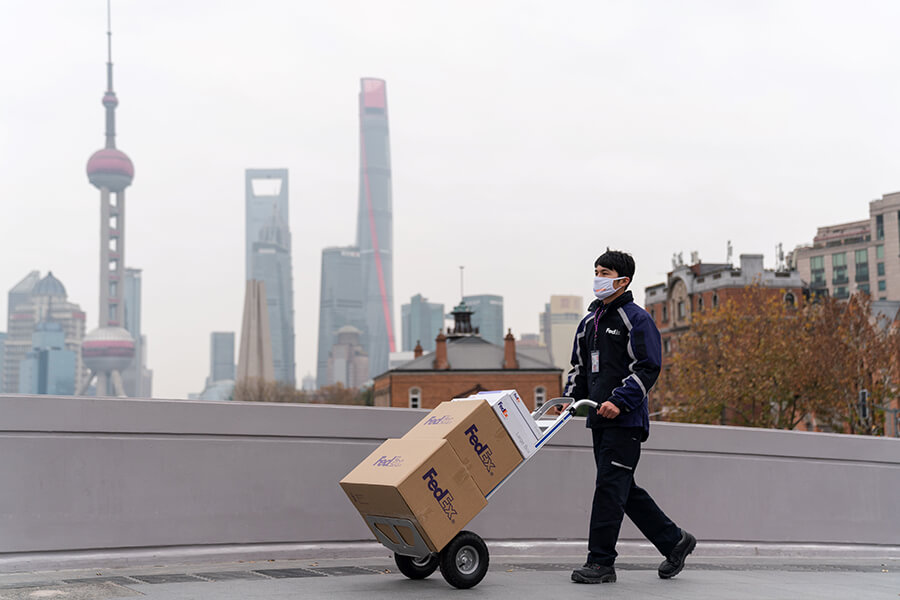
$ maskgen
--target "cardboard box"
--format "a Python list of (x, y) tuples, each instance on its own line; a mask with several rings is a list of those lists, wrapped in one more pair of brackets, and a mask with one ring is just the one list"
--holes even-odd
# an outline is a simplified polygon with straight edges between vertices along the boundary
[(490, 405), (524, 458), (529, 459), (537, 450), (535, 446), (542, 434), (537, 424), (531, 416), (530, 412), (515, 390), (484, 391), (470, 396), (466, 399), (484, 399)]
[(443, 402), (406, 434), (404, 438), (433, 438), (445, 439), (451, 446), (482, 492), (486, 497), (522, 460), (522, 455), (486, 399), (466, 399), (461, 401)]
[[(431, 551), (438, 552), (488, 503), (448, 442), (442, 439), (388, 439), (340, 481), (340, 485), (362, 516), (374, 516), (409, 519), (420, 533)], [(405, 542), (410, 542), (401, 530)], [(391, 538), (385, 529), (380, 530)]]

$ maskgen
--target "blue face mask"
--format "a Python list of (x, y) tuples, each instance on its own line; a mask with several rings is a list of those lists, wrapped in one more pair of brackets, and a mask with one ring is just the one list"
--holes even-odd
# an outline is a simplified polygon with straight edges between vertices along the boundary
[(617, 291), (612, 282), (627, 278), (623, 276), (623, 277), (614, 278), (602, 277), (595, 277), (593, 286), (594, 294), (598, 299), (602, 300), (612, 295)]

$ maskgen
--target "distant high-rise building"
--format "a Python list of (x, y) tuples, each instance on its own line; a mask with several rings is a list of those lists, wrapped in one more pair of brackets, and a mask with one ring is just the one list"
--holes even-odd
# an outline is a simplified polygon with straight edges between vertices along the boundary
[(5, 349), (5, 343), (8, 335), (4, 332), (0, 332), (0, 391), (5, 390), (4, 379)]
[(210, 372), (207, 384), (218, 381), (235, 380), (235, 336), (234, 332), (211, 332), (210, 349)]
[(27, 275), (8, 292), (8, 306), (7, 304), (8, 313), (7, 318), (8, 322), (12, 320), (12, 316), (18, 306), (22, 305), (31, 301), (32, 291), (34, 287), (41, 279), (39, 271), (34, 270)]
[(327, 379), (332, 383), (328, 385), (340, 384), (347, 388), (360, 388), (369, 378), (369, 372), (368, 357), (360, 342), (361, 331), (353, 326), (348, 325), (339, 329), (337, 333), (337, 341), (333, 346), (329, 357)]
[(541, 333), (544, 345), (548, 347), (553, 364), (559, 368), (565, 373), (571, 368), (571, 357), (575, 334), (579, 323), (586, 313), (586, 307), (583, 302), (583, 298), (579, 296), (552, 295), (549, 303), (545, 305), (545, 311), (541, 316)]
[(147, 340), (141, 329), (142, 270), (126, 267), (125, 272), (124, 299), (124, 327), (131, 335), (134, 341), (135, 352), (133, 362), (122, 373), (123, 384), (126, 395), (130, 397), (147, 398), (152, 397), (152, 371), (147, 368)]
[(504, 346), (504, 338), (503, 297), (496, 295), (465, 295), (463, 300), (473, 312), (471, 320), (473, 326), (478, 328), (481, 337), (492, 344), (500, 346)]
[(28, 394), (72, 395), (75, 393), (77, 352), (66, 348), (65, 332), (62, 324), (51, 321), (46, 321), (37, 324), (32, 335), (32, 347), (19, 366), (19, 393)]
[(246, 286), (239, 355), (236, 380), (241, 381), (249, 379), (261, 379), (267, 381), (275, 381), (272, 354), (272, 344), (270, 338), (270, 325), (266, 297), (265, 282), (261, 281), (251, 280), (246, 282)]
[(795, 249), (789, 260), (803, 280), (809, 283), (812, 294), (828, 294), (835, 298), (846, 299), (853, 293), (858, 291), (869, 294), (874, 301), (900, 300), (900, 192), (895, 192), (869, 203), (869, 217), (863, 220), (835, 225), (819, 227), (812, 243)]
[(306, 392), (311, 392), (316, 390), (316, 377), (311, 374), (307, 374), (302, 378), (301, 382), (301, 389)]
[(435, 350), (435, 338), (444, 325), (444, 304), (430, 303), (420, 293), (410, 298), (410, 303), (401, 305), (402, 341), (402, 350), (406, 352), (414, 350), (418, 341), (424, 352), (431, 352)]
[[(63, 332), (65, 349), (76, 353), (75, 366), (75, 378), (76, 386), (82, 385), (87, 379), (87, 374), (82, 361), (81, 348), (85, 334), (85, 314), (77, 304), (68, 302), (66, 290), (62, 283), (50, 272), (45, 278), (34, 281), (34, 275), (39, 272), (34, 271), (12, 289), (9, 296), (16, 304), (10, 307), (8, 316), (7, 335), (4, 345), (3, 376), (3, 391), (7, 393), (19, 393), (20, 364), (33, 347), (33, 336), (39, 323), (52, 321), (60, 325)], [(22, 291), (27, 288), (27, 295)]]
[(362, 331), (367, 326), (363, 312), (363, 290), (361, 284), (361, 265), (359, 248), (353, 247), (329, 247), (322, 250), (319, 321), (316, 383), (319, 388), (335, 384), (328, 377), (328, 362), (330, 353), (338, 338), (337, 331), (344, 326), (352, 326)]
[(274, 215), (283, 223), (288, 224), (289, 220), (288, 169), (246, 169), (245, 174), (245, 183), (246, 203), (245, 207), (246, 245), (246, 258), (245, 267), (247, 280), (253, 279), (252, 245), (259, 239), (261, 230), (269, 225)]
[(268, 336), (271, 341), (274, 376), (276, 380), (294, 386), (296, 381), (293, 288), (291, 261), (291, 235), (289, 229), (288, 204), (288, 173), (286, 169), (259, 170), (247, 169), (246, 174), (246, 280), (256, 280), (265, 282), (270, 330)]
[(359, 98), (360, 140), (360, 170), (357, 233), (357, 246), (360, 252), (365, 324), (363, 345), (367, 348), (371, 376), (387, 371), (390, 353), (396, 351), (393, 321), (393, 282), (392, 185), (388, 112), (385, 81), (379, 79), (363, 78)]

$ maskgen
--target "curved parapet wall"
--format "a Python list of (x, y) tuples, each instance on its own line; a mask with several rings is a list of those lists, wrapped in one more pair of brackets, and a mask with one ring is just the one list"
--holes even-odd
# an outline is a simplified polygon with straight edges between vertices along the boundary
[[(385, 438), (402, 436), (425, 411), (382, 408), (0, 395), (0, 553), (233, 544), (372, 541), (370, 533), (339, 487), (337, 482)], [(673, 518), (705, 541), (890, 545), (900, 539), (895, 500), (900, 497), (900, 440), (894, 439), (677, 424), (655, 423), (644, 449), (637, 477)], [(489, 539), (585, 539), (594, 476), (589, 434), (573, 422), (506, 483), (469, 527)], [(626, 520), (621, 539), (642, 539), (638, 531)]]

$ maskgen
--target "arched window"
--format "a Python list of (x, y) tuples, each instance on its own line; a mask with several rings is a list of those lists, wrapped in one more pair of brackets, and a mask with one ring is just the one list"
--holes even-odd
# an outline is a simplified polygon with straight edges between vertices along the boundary
[(787, 306), (793, 308), (796, 304), (796, 299), (793, 293), (789, 292), (784, 295), (784, 301)]
[(714, 308), (718, 307), (719, 301), (718, 295), (716, 294), (714, 294), (712, 298), (712, 304), (713, 308)]
[(699, 298), (698, 296), (698, 310), (701, 311), (702, 311), (704, 307), (704, 303), (703, 298), (701, 295)]
[(543, 386), (535, 387), (534, 394), (534, 406), (536, 410), (542, 406), (546, 401), (546, 390)]
[(409, 408), (421, 408), (421, 395), (422, 397), (421, 389), (417, 387), (410, 388), (408, 393), (409, 401)]

